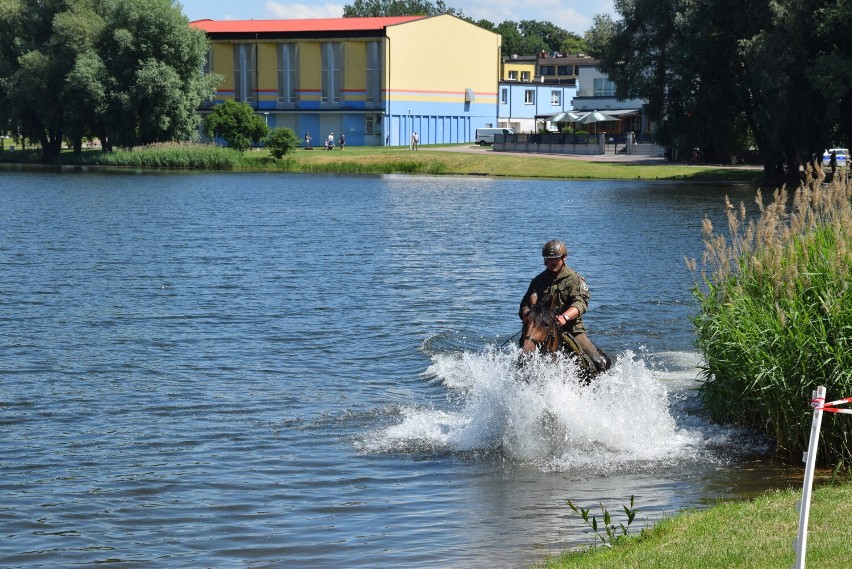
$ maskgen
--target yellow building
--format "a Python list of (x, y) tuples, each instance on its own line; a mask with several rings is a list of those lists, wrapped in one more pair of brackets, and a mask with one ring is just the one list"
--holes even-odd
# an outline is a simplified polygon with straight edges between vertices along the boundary
[(263, 114), (270, 127), (289, 127), (301, 136), (310, 132), (315, 145), (333, 133), (336, 140), (344, 134), (349, 145), (408, 145), (413, 132), (418, 134), (420, 144), (472, 142), (476, 129), (496, 124), (497, 82), (500, 70), (500, 36), (447, 14), (430, 17), (421, 16), (298, 20), (194, 21), (191, 25), (206, 32), (211, 41), (207, 70), (224, 76), (213, 104), (229, 98), (245, 102)]

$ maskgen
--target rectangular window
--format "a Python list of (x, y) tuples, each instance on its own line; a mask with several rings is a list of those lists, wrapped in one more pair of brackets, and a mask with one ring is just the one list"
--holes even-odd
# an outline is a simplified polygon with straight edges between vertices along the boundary
[(532, 105), (530, 104), (535, 104), (535, 90), (531, 89), (527, 89), (526, 91), (525, 89), (525, 104)]
[(530, 72), (528, 71), (522, 71), (521, 74), (521, 81), (529, 81), (530, 79)]
[(555, 75), (555, 66), (551, 65), (542, 65), (540, 68), (540, 74), (545, 76), (554, 75)]
[(551, 105), (557, 106), (561, 105), (561, 91), (557, 90), (552, 90), (551, 93)]
[(256, 87), (256, 48), (255, 44), (234, 44), (234, 51), (235, 101), (244, 103), (253, 104), (255, 100)]
[(342, 55), (343, 47), (342, 43), (338, 42), (322, 43), (322, 80), (321, 101), (324, 103), (339, 103), (342, 86), (342, 65), (343, 59)]
[(508, 102), (508, 89), (506, 88), (502, 88), (501, 91), (501, 104), (507, 104)]
[(510, 70), (508, 73), (508, 79), (511, 80), (517, 80), (518, 78), (518, 72), (515, 70)]
[(574, 65), (563, 65), (558, 66), (557, 75), (575, 75), (574, 69)]
[(372, 41), (366, 43), (366, 101), (372, 103), (381, 102), (382, 71), (381, 64), (381, 43), (378, 41)]
[(594, 78), (594, 96), (599, 97), (611, 97), (615, 95), (615, 83), (607, 78)]
[(290, 43), (284, 43), (278, 45), (278, 100), (279, 106), (287, 106), (295, 104), (296, 100), (297, 84), (297, 45)]

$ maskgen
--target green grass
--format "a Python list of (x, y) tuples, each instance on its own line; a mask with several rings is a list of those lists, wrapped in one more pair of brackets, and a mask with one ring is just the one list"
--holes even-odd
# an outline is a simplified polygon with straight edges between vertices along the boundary
[[(744, 569), (789, 568), (795, 560), (793, 545), (798, 533), (798, 518), (797, 503), (801, 498), (801, 488), (782, 491), (773, 491), (753, 500), (721, 503), (709, 509), (682, 512), (659, 523), (637, 536), (619, 540), (612, 549), (602, 547), (590, 548), (554, 557), (535, 567), (553, 569), (639, 568), (672, 569), (694, 568), (699, 569)], [(848, 520), (852, 514), (852, 485), (817, 488), (812, 497), (806, 560), (808, 567), (852, 567), (852, 552)]]
[[(422, 146), (416, 153), (404, 147), (348, 147), (344, 150), (327, 151), (318, 146), (313, 152), (300, 149), (278, 161), (262, 149), (239, 154), (228, 149), (206, 145), (184, 143), (158, 145), (108, 154), (95, 150), (85, 150), (81, 159), (70, 152), (62, 153), (59, 163), (66, 164), (103, 165), (142, 168), (167, 168), (217, 170), (363, 174), (388, 174), (461, 175), (527, 178), (643, 180), (684, 180), (704, 182), (758, 182), (762, 176), (762, 170), (719, 166), (690, 166), (674, 164), (638, 164), (597, 162), (576, 157), (564, 158), (552, 156), (505, 154), (469, 145)], [(39, 163), (42, 157), (37, 149), (24, 152), (0, 152), (0, 162)], [(474, 152), (448, 152), (458, 146), (470, 147)]]
[[(775, 441), (777, 457), (797, 462), (807, 444), (811, 415), (808, 403), (812, 392), (818, 385), (826, 385), (828, 400), (852, 396), (852, 184), (837, 181), (827, 185), (819, 174), (801, 185), (791, 197), (785, 190), (776, 191), (772, 204), (765, 205), (758, 197), (761, 213), (756, 219), (747, 219), (745, 208), (727, 203), (728, 233), (717, 233), (705, 219), (705, 259), (694, 291), (700, 310), (694, 320), (697, 336), (696, 345), (704, 357), (702, 399), (705, 410), (717, 421), (732, 422), (761, 432)], [(822, 464), (852, 463), (852, 427), (847, 416), (829, 415), (824, 417), (818, 457)]]

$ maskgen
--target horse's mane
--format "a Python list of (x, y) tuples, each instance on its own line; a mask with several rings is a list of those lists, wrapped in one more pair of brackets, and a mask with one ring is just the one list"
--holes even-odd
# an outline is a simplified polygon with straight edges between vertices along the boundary
[(532, 306), (530, 311), (527, 316), (536, 327), (547, 329), (556, 325), (555, 319), (556, 313), (552, 307), (545, 303), (537, 303)]

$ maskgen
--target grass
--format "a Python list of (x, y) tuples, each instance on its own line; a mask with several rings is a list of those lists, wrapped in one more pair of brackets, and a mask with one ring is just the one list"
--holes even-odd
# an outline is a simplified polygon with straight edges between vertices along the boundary
[[(790, 567), (796, 558), (793, 545), (798, 533), (798, 502), (801, 498), (801, 489), (769, 492), (753, 500), (721, 503), (709, 509), (685, 511), (660, 522), (640, 535), (618, 540), (613, 548), (588, 548), (551, 558), (535, 567), (553, 569), (637, 568), (674, 569), (694, 568), (699, 569), (757, 569)], [(852, 514), (852, 484), (817, 488), (812, 497), (807, 547), (807, 565), (811, 567), (852, 567), (848, 520)]]
[[(539, 155), (503, 154), (469, 145), (424, 146), (416, 152), (409, 151), (407, 147), (348, 147), (344, 150), (327, 151), (318, 146), (312, 151), (299, 150), (279, 160), (273, 159), (266, 150), (254, 150), (241, 155), (228, 149), (195, 144), (166, 144), (107, 154), (94, 150), (85, 150), (81, 159), (68, 152), (61, 154), (60, 163), (136, 167), (218, 170), (360, 174), (390, 174), (461, 175), (530, 178), (642, 180), (684, 180), (704, 182), (760, 181), (762, 170), (707, 165), (611, 163), (589, 160)], [(41, 161), (39, 150), (0, 152), (0, 161), (37, 163)], [(470, 147), (474, 152), (450, 152), (459, 147)]]
[[(704, 223), (705, 249), (704, 268), (694, 291), (700, 310), (694, 321), (697, 332), (696, 344), (705, 359), (701, 392), (704, 409), (716, 420), (735, 423), (761, 432), (775, 441), (777, 457), (797, 462), (806, 448), (811, 414), (808, 404), (811, 393), (819, 384), (827, 387), (829, 400), (852, 396), (852, 183), (840, 180), (825, 185), (822, 171), (817, 171), (790, 196), (785, 189), (776, 190), (773, 201), (766, 206), (758, 194), (759, 218), (748, 220), (744, 206), (737, 208), (727, 201), (728, 233), (716, 233), (707, 219)], [(834, 415), (824, 417), (818, 457), (822, 464), (852, 463), (852, 431), (847, 417)]]

